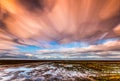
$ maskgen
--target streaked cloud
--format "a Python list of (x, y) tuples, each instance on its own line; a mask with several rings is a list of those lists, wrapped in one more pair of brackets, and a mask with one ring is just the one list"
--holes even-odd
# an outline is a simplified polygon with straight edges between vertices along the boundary
[[(78, 58), (76, 57), (83, 58), (81, 57), (90, 58), (119, 58), (120, 44), (120, 1), (118, 0), (64, 0), (13, 0), (1, 0), (0, 5), (0, 38), (0, 54), (1, 56), (5, 54), (7, 55), (11, 55), (21, 57), (32, 58), (30, 57), (41, 58)], [(7, 52), (7, 54), (5, 53), (3, 52)]]

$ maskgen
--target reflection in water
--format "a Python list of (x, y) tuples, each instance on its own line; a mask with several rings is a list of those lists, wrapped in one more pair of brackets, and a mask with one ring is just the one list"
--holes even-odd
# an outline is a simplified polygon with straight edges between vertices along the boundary
[(1, 65), (0, 68), (0, 81), (54, 81), (79, 81), (83, 80), (84, 81), (88, 81), (103, 80), (116, 79), (120, 79), (120, 63), (116, 64), (110, 63), (104, 63), (104, 61), (101, 65), (101, 63), (90, 63), (88, 64), (87, 62), (76, 64), (78, 63), (69, 64), (59, 63), (51, 63), (46, 62), (42, 63), (35, 63), (27, 64), (11, 65)]

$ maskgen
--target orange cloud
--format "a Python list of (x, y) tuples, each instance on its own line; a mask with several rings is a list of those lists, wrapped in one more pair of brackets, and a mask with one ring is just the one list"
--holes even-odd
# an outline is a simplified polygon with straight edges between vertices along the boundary
[(120, 36), (120, 24), (118, 25), (114, 28), (114, 32), (119, 36)]
[[(0, 39), (3, 41), (11, 42), (16, 44), (29, 45), (27, 44), (33, 45), (37, 45), (41, 41), (56, 41), (60, 43), (67, 43), (77, 41), (84, 41), (92, 43), (100, 39), (114, 38), (118, 36), (119, 34), (119, 27), (120, 26), (116, 27), (119, 23), (120, 19), (119, 9), (120, 3), (119, 5), (119, 0), (104, 0), (106, 1), (98, 0), (49, 0), (29, 0), (31, 1), (25, 0), (1, 0), (1, 7), (2, 9), (0, 17)], [(113, 28), (116, 34), (113, 33)], [(11, 45), (10, 43), (10, 47), (15, 45)]]

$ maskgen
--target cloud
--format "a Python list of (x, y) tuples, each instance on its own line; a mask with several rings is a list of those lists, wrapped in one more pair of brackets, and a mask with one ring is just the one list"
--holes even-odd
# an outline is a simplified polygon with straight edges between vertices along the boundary
[[(67, 0), (63, 1), (59, 0), (55, 1), (54, 6), (49, 12), (42, 11), (43, 14), (40, 13), (41, 8), (45, 9), (45, 10), (49, 8), (49, 4), (50, 4), (55, 0), (47, 0), (44, 2), (45, 0), (35, 0), (37, 1), (30, 0), (28, 3), (27, 0), (8, 0), (2, 0), (1, 2), (3, 10), (3, 14), (5, 14), (5, 9), (10, 15), (6, 19), (3, 17), (1, 17), (2, 22), (5, 24), (6, 28), (4, 29), (3, 30), (7, 32), (8, 34), (8, 32), (14, 36), (17, 37), (18, 40), (23, 40), (33, 38), (31, 39), (38, 40), (53, 41), (53, 40), (57, 41), (61, 43), (75, 41), (87, 40), (88, 42), (88, 39), (92, 41), (93, 40), (98, 40), (101, 35), (103, 37), (101, 38), (114, 37), (117, 35), (112, 34), (110, 30), (117, 26), (118, 25), (120, 20), (119, 16), (119, 8), (118, 8), (120, 4), (117, 3), (119, 3), (118, 0), (104, 1), (106, 2), (98, 1), (93, 1), (95, 0), (87, 1), (83, 1), (81, 0), (76, 3), (76, 1), (72, 0), (71, 1)], [(36, 9), (39, 11), (37, 13), (36, 11), (34, 15), (34, 11), (30, 12), (26, 10), (26, 7)], [(100, 13), (105, 16), (103, 16), (102, 19), (101, 20), (101, 15)], [(80, 4), (82, 8), (78, 9), (78, 8)], [(111, 14), (106, 14), (107, 12), (111, 12)], [(103, 6), (106, 5), (106, 6), (104, 9)], [(68, 7), (70, 4), (71, 8)], [(21, 4), (21, 2), (23, 3), (25, 4)], [(43, 7), (41, 6), (45, 6), (45, 8)], [(94, 5), (97, 4), (98, 6)], [(38, 8), (39, 6), (40, 8), (40, 9)], [(111, 8), (111, 10), (108, 9)], [(103, 18), (103, 17), (107, 17), (105, 18)], [(12, 20), (12, 24), (11, 22)]]
[[(119, 41), (120, 29), (120, 20), (119, 7), (120, 5), (119, 0), (108, 0), (102, 1), (90, 0), (76, 0), (78, 1), (72, 0), (20, 0), (1, 0), (0, 7), (1, 11), (0, 18), (0, 50), (4, 51), (5, 50), (15, 50), (19, 51), (19, 54), (21, 54), (21, 50), (23, 47), (34, 46), (33, 50), (35, 46), (40, 48), (36, 50), (42, 49), (43, 50), (38, 53), (43, 53), (46, 55), (52, 53), (60, 53), (60, 55), (58, 56), (54, 56), (55, 58), (58, 57), (64, 58), (61, 54), (65, 55), (68, 54), (70, 55), (75, 52), (77, 54), (88, 53), (88, 52), (92, 54), (93, 53), (97, 54), (99, 53), (103, 54), (108, 52), (119, 51), (120, 45)], [(114, 38), (119, 40), (115, 41), (112, 41), (102, 44), (101, 43), (97, 44), (100, 40), (114, 39)], [(60, 50), (47, 50), (48, 49), (53, 49), (55, 48)], [(29, 50), (32, 48), (27, 48), (23, 50)], [(22, 48), (18, 48), (21, 46)], [(44, 48), (46, 49), (45, 51)], [(63, 49), (66, 48), (68, 49)], [(50, 56), (46, 57), (47, 58)]]
[[(48, 49), (50, 48), (46, 49), (36, 50), (36, 52), (24, 51), (23, 53), (21, 50), (21, 52), (18, 50), (5, 50), (7, 51), (3, 50), (5, 51), (1, 50), (0, 53), (0, 54), (2, 58), (5, 57), (14, 58), (12, 57), (17, 58), (23, 58), (38, 59), (114, 59), (112, 58), (116, 59), (120, 57), (120, 51), (119, 51), (120, 49), (117, 47), (120, 47), (120, 42), (119, 40), (115, 40), (113, 41), (108, 41), (104, 43), (96, 45), (90, 45), (86, 47), (70, 47), (72, 48), (64, 47), (59, 47), (56, 49), (57, 48)], [(27, 50), (29, 49), (23, 48)]]
[(3, 49), (12, 49), (10, 50), (14, 49), (18, 49), (13, 45), (17, 45), (12, 42), (8, 41), (2, 41), (1, 39), (0, 44), (0, 50)]
[(17, 58), (25, 59), (23, 58), (30, 59), (36, 59), (36, 56), (35, 58), (34, 54), (31, 53), (31, 54), (27, 52), (20, 52), (17, 50), (0, 50), (0, 59), (4, 58), (8, 59), (9, 58), (14, 58), (19, 59)]
[(118, 25), (114, 28), (114, 32), (119, 36), (120, 36), (120, 24)]
[(119, 58), (120, 56), (120, 50), (119, 52), (120, 48), (119, 50), (120, 45), (120, 41), (118, 40), (114, 41), (109, 41), (102, 44), (94, 45), (89, 45), (88, 47), (84, 47), (80, 48), (81, 47), (66, 48), (65, 47), (57, 49), (48, 49), (36, 51), (38, 52), (36, 54), (38, 58), (46, 58), (46, 56), (50, 56), (51, 58), (53, 57), (54, 59), (56, 55), (56, 58), (60, 58), (64, 59), (67, 58), (65, 59), (70, 58), (80, 58), (80, 59), (84, 58), (88, 59), (86, 58), (90, 59), (94, 58), (95, 59), (108, 59), (112, 58), (116, 59), (114, 58)]

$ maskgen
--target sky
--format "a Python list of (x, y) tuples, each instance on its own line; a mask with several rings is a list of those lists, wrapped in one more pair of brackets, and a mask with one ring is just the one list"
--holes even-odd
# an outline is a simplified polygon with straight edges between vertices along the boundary
[(85, 60), (89, 59), (92, 60), (94, 59), (99, 60), (103, 59), (105, 60), (110, 59), (115, 60), (120, 58), (120, 0), (0, 0), (0, 59), (5, 58), (10, 58), (43, 59), (60, 59)]

